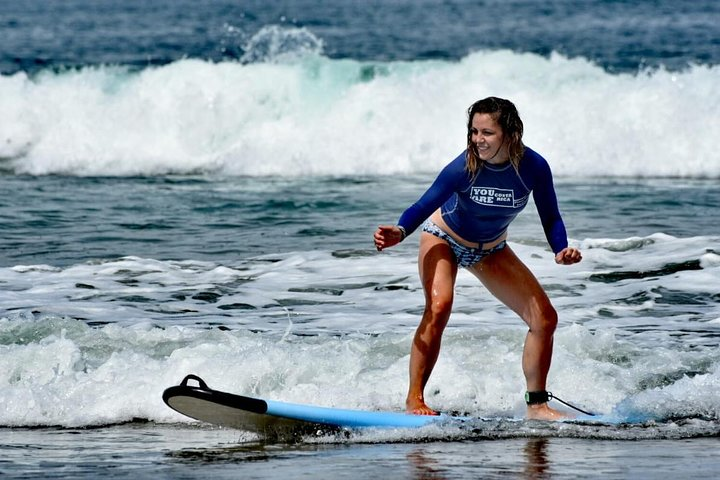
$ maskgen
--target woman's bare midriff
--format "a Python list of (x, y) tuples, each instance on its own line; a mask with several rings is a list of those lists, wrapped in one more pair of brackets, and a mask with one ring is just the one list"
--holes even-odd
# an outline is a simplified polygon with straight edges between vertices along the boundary
[(484, 250), (491, 249), (499, 244), (507, 238), (507, 232), (503, 232), (501, 236), (494, 240), (480, 244), (476, 242), (470, 242), (461, 237), (447, 225), (442, 217), (441, 211), (439, 208), (431, 215), (430, 220), (449, 235), (460, 244), (467, 247), (474, 248), (483, 247), (480, 249)]

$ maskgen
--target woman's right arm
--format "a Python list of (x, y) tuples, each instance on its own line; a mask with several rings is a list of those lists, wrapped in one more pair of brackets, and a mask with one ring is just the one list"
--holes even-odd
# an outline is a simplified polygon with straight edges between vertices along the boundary
[(376, 231), (374, 237), (376, 248), (380, 250), (400, 243), (404, 238), (412, 233), (436, 210), (457, 190), (459, 181), (468, 177), (465, 171), (465, 151), (443, 169), (428, 190), (416, 202), (403, 212), (398, 221), (397, 225), (380, 225)]

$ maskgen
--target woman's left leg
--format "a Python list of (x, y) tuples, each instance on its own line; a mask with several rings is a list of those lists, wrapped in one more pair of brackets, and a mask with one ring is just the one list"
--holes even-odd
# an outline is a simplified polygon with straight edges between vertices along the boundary
[[(505, 248), (488, 256), (468, 269), (479, 279), (492, 294), (522, 318), (529, 327), (522, 358), (522, 365), (528, 391), (546, 390), (546, 382), (551, 363), (553, 346), (553, 337), (557, 322), (557, 314), (544, 290), (534, 275), (514, 253), (510, 247)], [(527, 418), (551, 419), (562, 418), (563, 414), (544, 404), (528, 406)]]

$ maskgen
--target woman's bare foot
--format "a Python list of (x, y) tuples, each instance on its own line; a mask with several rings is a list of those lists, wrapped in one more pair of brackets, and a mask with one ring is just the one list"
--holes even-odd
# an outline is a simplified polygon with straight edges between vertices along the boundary
[(539, 420), (556, 421), (570, 419), (575, 417), (573, 414), (559, 411), (549, 407), (547, 403), (540, 404), (527, 405), (527, 411), (526, 418), (530, 420)]
[(409, 397), (406, 401), (406, 411), (408, 414), (421, 415), (438, 415), (440, 414), (427, 406), (422, 398), (410, 399)]

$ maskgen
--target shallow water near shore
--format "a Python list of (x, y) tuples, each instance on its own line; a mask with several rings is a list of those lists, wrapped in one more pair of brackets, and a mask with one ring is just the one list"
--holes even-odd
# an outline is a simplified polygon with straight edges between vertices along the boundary
[(221, 429), (164, 425), (123, 425), (93, 429), (2, 429), (3, 441), (0, 450), (3, 458), (0, 468), (6, 478), (75, 478), (93, 476), (108, 478), (237, 478), (238, 474), (245, 478), (370, 478), (376, 476), (407, 479), (510, 478), (526, 479), (545, 478), (657, 478), (658, 473), (685, 478), (713, 478), (720, 466), (717, 450), (717, 438), (627, 441), (537, 437), (500, 439), (471, 439), (459, 441), (356, 443), (351, 439), (291, 444), (268, 444), (240, 440), (236, 432)]

